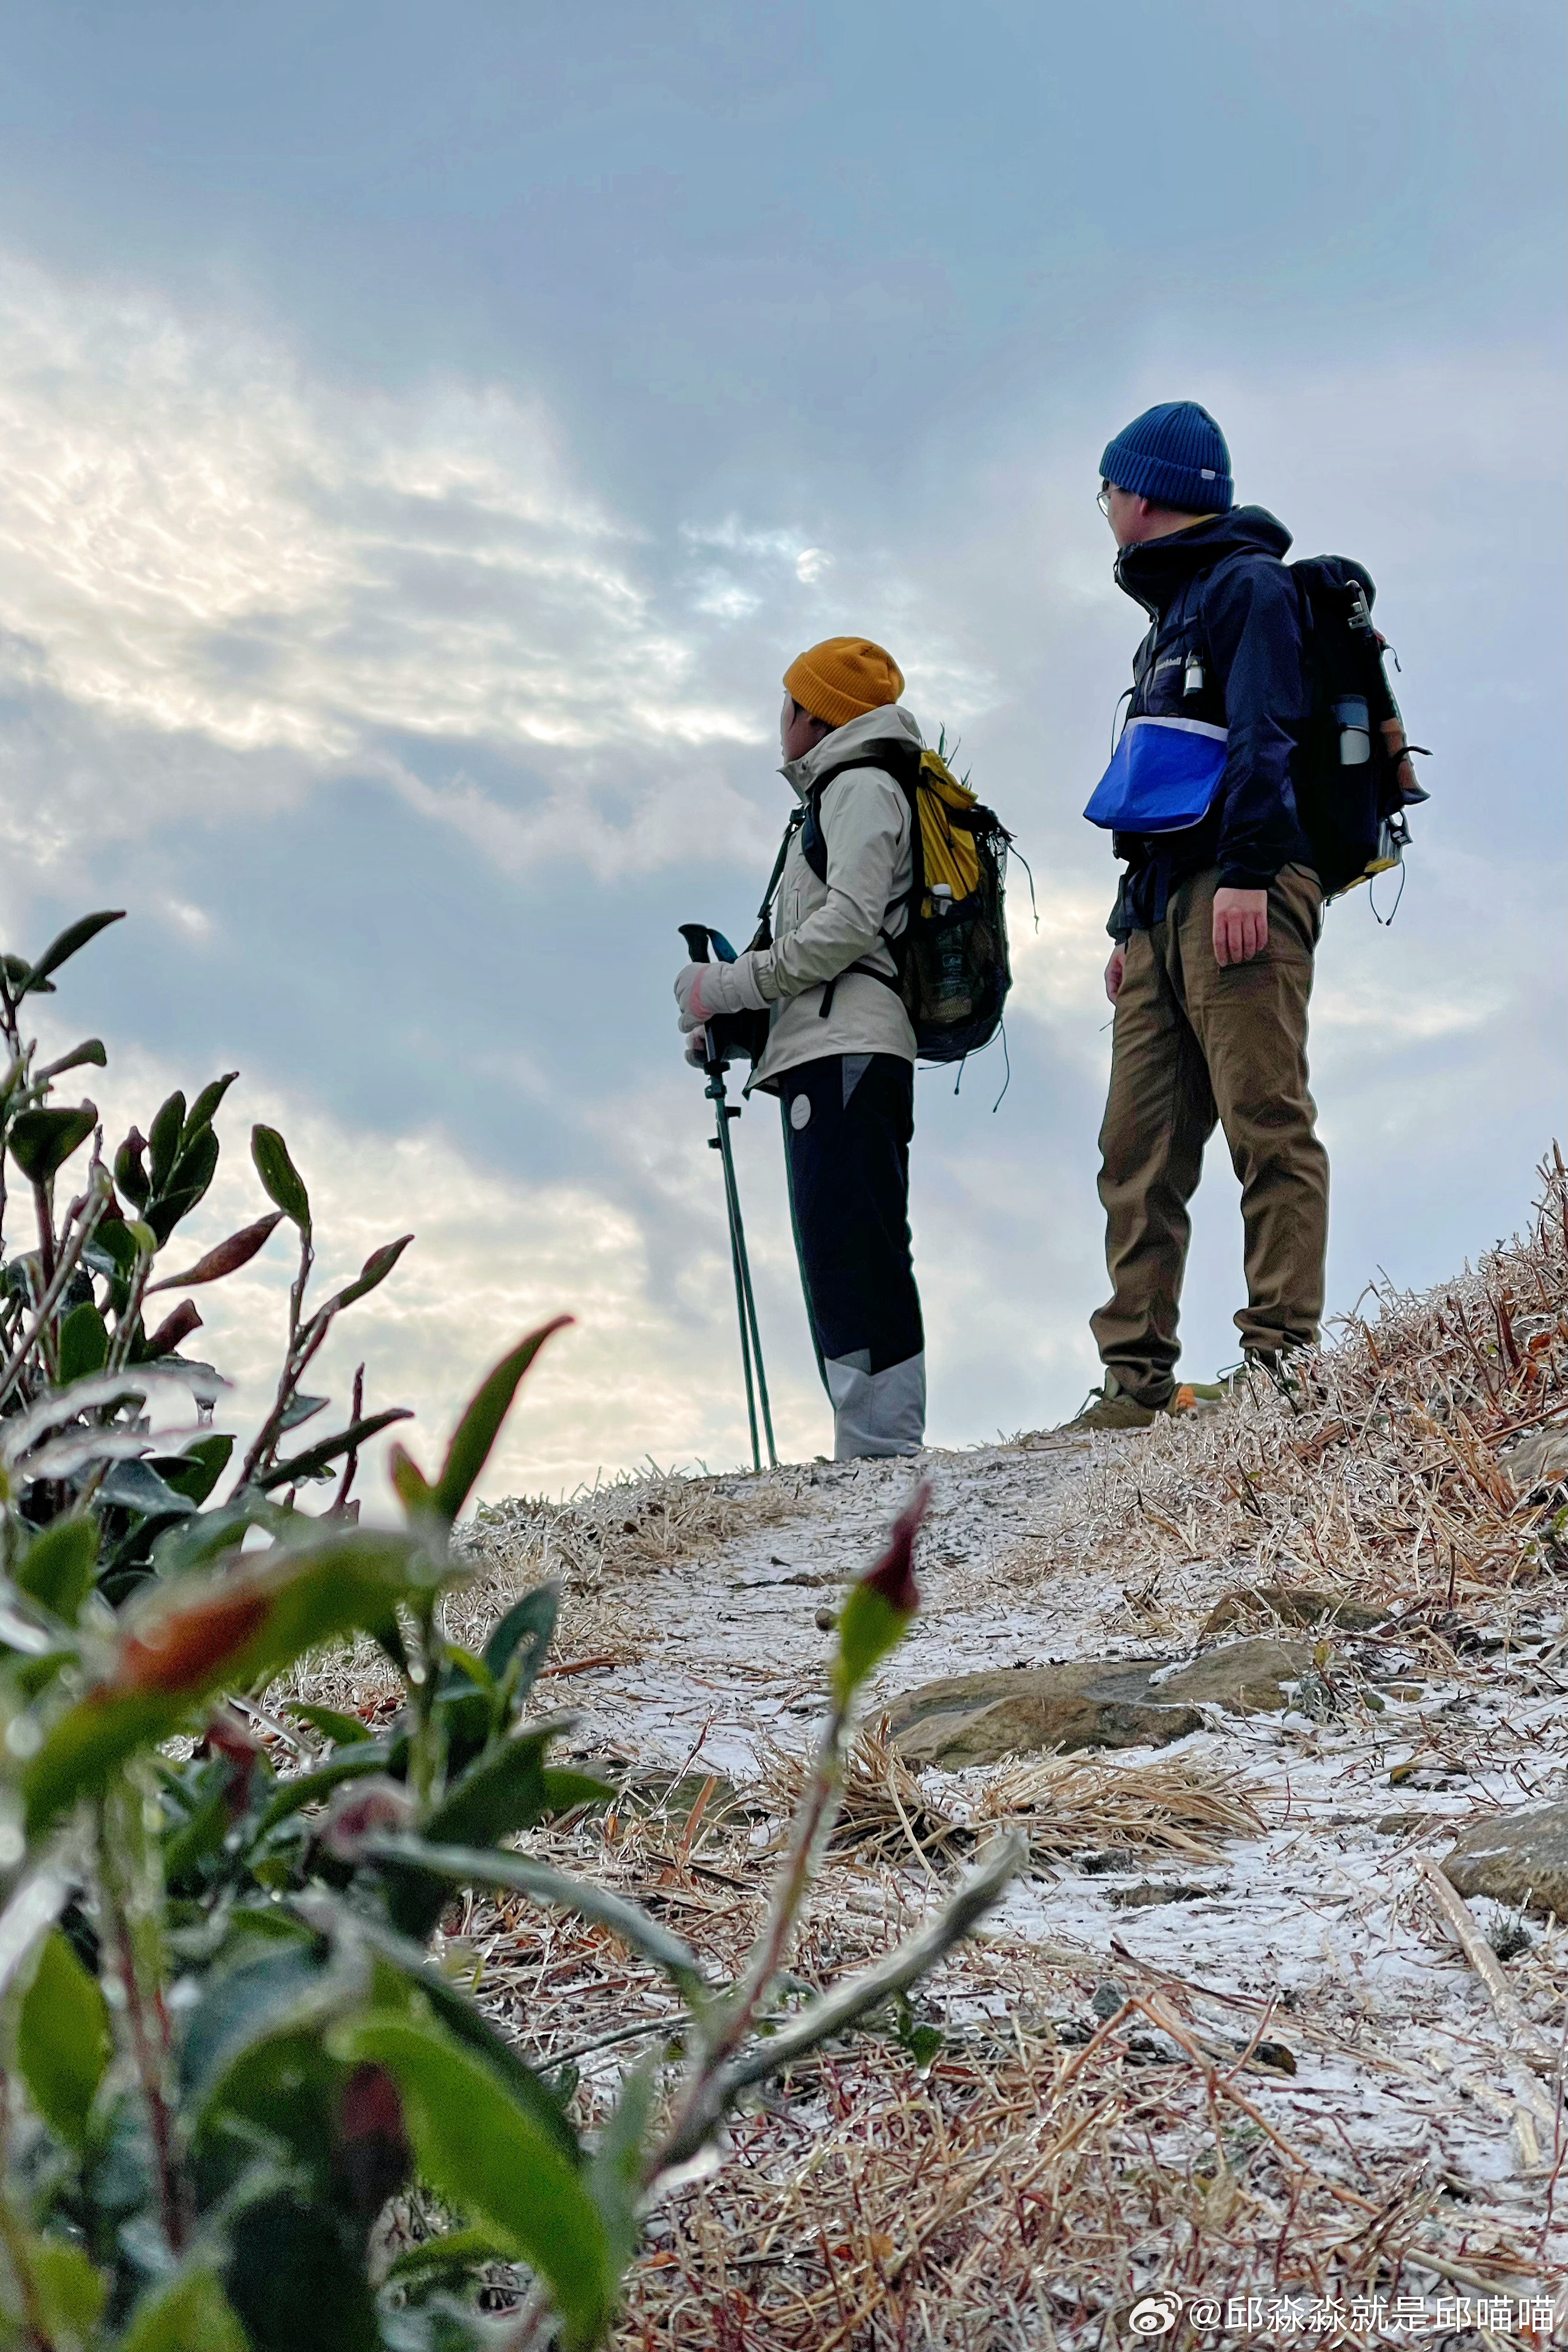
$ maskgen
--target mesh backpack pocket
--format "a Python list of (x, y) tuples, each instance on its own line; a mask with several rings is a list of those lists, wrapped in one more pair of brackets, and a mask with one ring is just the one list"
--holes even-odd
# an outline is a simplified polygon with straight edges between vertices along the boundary
[(1290, 565), (1300, 600), (1309, 713), (1293, 770), (1298, 808), (1327, 898), (1401, 864), (1409, 838), (1406, 810), (1428, 798), (1412, 766), (1412, 752), (1385, 665), (1385, 642), (1371, 622), (1375, 588), (1364, 567), (1346, 557), (1316, 557)]

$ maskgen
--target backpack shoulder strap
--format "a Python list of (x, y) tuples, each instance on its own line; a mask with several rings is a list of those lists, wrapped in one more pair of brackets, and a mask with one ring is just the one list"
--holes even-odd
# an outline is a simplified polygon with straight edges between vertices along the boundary
[[(810, 788), (803, 814), (802, 852), (816, 878), (826, 883), (828, 854), (821, 823), (821, 803), (825, 790), (841, 777), (856, 770), (873, 770), (891, 776), (904, 792), (911, 815), (912, 886), (893, 903), (908, 906), (924, 887), (917, 797), (921, 748), (911, 743), (906, 755), (902, 746), (892, 745), (845, 761)], [(891, 935), (883, 923), (879, 931), (883, 943), (894, 962), (896, 977), (891, 976), (859, 960), (825, 984), (819, 1013), (824, 1020), (831, 1013), (839, 979), (852, 972), (873, 979), (903, 997), (903, 958), (900, 948), (908, 932)]]
[(780, 881), (791, 841), (805, 823), (807, 811), (802, 804), (793, 811), (787, 824), (758, 911), (758, 930), (749, 945), (753, 949), (766, 949), (772, 945), (772, 904)]
[(826, 882), (826, 845), (821, 828), (821, 814), (822, 798), (827, 789), (841, 777), (859, 770), (874, 770), (890, 776), (902, 787), (910, 808), (913, 833), (918, 835), (915, 798), (919, 772), (920, 748), (911, 745), (913, 762), (904, 754), (901, 747), (894, 745), (846, 761), (810, 788), (803, 810), (802, 851), (810, 868), (819, 880)]
[(890, 741), (877, 749), (844, 761), (811, 788), (817, 797), (838, 777), (858, 770), (877, 770), (891, 775), (908, 793), (917, 782), (924, 748), (916, 744)]

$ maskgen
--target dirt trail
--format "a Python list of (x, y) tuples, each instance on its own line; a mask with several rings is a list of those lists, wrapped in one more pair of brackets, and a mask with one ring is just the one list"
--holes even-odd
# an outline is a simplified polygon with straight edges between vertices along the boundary
[[(1103, 2352), (1161, 2332), (1183, 2345), (1430, 2340), (1542, 2347), (1568, 2324), (1568, 2234), (1558, 2220), (1568, 1925), (1473, 1895), (1462, 1955), (1434, 1874), (1458, 1833), (1560, 1796), (1568, 1762), (1568, 1173), (1554, 1156), (1531, 1231), (1423, 1298), (1385, 1292), (1280, 1395), (1265, 1387), (1215, 1415), (1089, 1441), (1038, 1438), (912, 1463), (792, 1465), (758, 1478), (626, 1480), (557, 1506), (515, 1502), (480, 1515), (475, 1579), (450, 1604), (455, 1637), (475, 1643), (520, 1588), (558, 1577), (562, 1624), (538, 1704), (577, 1710), (571, 1744), (623, 1780), (618, 1799), (539, 1841), (676, 1926), (720, 1979), (738, 1971), (761, 1921), (803, 1759), (821, 1719), (832, 1610), (920, 1475), (936, 1494), (918, 1558), (923, 1612), (872, 1691), (838, 1834), (800, 1923), (788, 2000), (819, 1991), (905, 1933), (1002, 1822), (1027, 1831), (1030, 1864), (978, 1934), (923, 1987), (912, 2010), (796, 2068), (735, 2124), (729, 2161), (649, 2219), (650, 2251), (635, 2268), (619, 2347), (760, 2352)], [(1009, 1726), (1032, 1685), (1013, 1670), (1083, 1660), (1214, 1663), (1254, 1633), (1296, 1643), (1263, 1703), (1135, 1724), (1166, 1744), (915, 1770), (878, 1727), (899, 1694), (956, 1673), (996, 1675)], [(485, 2000), (541, 2065), (578, 2052), (582, 2121), (601, 2120), (629, 2057), (678, 2022), (656, 1976), (597, 1931), (520, 1904), (469, 1906), (457, 1938)], [(330, 1702), (365, 1704), (364, 1658), (321, 1666)], [(1276, 1594), (1272, 1616), (1211, 1628), (1216, 1604), (1260, 1589)], [(1157, 1706), (1165, 1683), (1123, 1663), (1116, 1675)], [(1552, 1856), (1526, 1847), (1521, 1900)]]
[[(1206, 1729), (1169, 1748), (1092, 1759), (1085, 1852), (1041, 1852), (968, 1955), (944, 1973), (925, 2008), (957, 2049), (998, 2032), (1016, 2038), (1037, 2096), (1130, 1993), (1193, 2040), (1186, 2050), (1141, 2014), (1120, 2031), (1103, 2113), (1127, 2129), (1127, 2066), (1178, 2067), (1183, 2087), (1139, 2126), (1145, 2147), (1212, 2207), (1207, 2229), (1155, 2207), (1135, 2228), (1106, 2201), (1047, 2298), (1027, 2245), (974, 2225), (1006, 2275), (1031, 2279), (1038, 2313), (968, 2340), (1002, 2347), (1078, 2341), (1134, 2287), (1169, 2275), (1185, 2245), (1190, 2277), (1250, 2293), (1287, 2191), (1276, 2177), (1248, 2203), (1247, 2176), (1283, 2147), (1291, 2214), (1270, 2261), (1299, 2282), (1328, 2230), (1342, 2251), (1383, 2211), (1416, 2298), (1508, 2293), (1491, 2312), (1496, 2341), (1528, 2343), (1530, 2303), (1568, 2273), (1568, 2240), (1551, 2218), (1562, 2139), (1481, 1985), (1445, 1933), (1422, 1870), (1464, 1821), (1549, 1793), (1561, 1779), (1568, 1721), (1553, 1653), (1568, 1617), (1550, 1589), (1522, 1602), (1503, 1591), (1479, 1612), (1485, 1647), (1446, 1676), (1419, 1642), (1335, 1636), (1323, 1655), (1332, 1703), (1242, 1717), (1206, 1708)], [(921, 1549), (922, 1617), (873, 1689), (867, 1722), (896, 1694), (942, 1675), (1088, 1657), (1191, 1656), (1210, 1606), (1239, 1581), (1235, 1559), (1190, 1558), (1164, 1603), (1105, 1546), (1061, 1544), (1062, 1530), (1105, 1515), (1105, 1481), (1168, 1472), (1166, 1441), (1134, 1438), (1006, 1445), (907, 1463), (821, 1465), (706, 1485), (740, 1523), (663, 1564), (639, 1548), (658, 1493), (624, 1487), (594, 1510), (609, 1532), (559, 1659), (608, 1658), (555, 1687), (580, 1713), (579, 1750), (686, 1775), (651, 1865), (627, 1847), (621, 1883), (690, 1895), (689, 1933), (706, 1897), (727, 1936), (747, 1906), (715, 1888), (762, 1882), (767, 1828), (734, 1843), (734, 1818), (673, 1854), (680, 1818), (704, 1774), (719, 1774), (779, 1825), (780, 1754), (802, 1754), (819, 1719), (830, 1633), (817, 1620), (871, 1557), (915, 1475), (930, 1477), (936, 1500)], [(896, 1835), (831, 1862), (814, 1901), (816, 1936), (861, 1912), (907, 1924), (940, 1890)], [(1140, 1843), (1135, 1822), (1171, 1771), (1233, 1792), (1251, 1815), (1244, 1833), (1196, 1838), (1199, 1858)], [(923, 1773), (915, 1802), (962, 1840), (1028, 1792), (1026, 1765)], [(1548, 2038), (1561, 2035), (1568, 1940), (1555, 1925), (1530, 1922), (1509, 1969), (1514, 1991)], [(716, 2294), (703, 2230), (766, 2229), (753, 2152), (744, 2217), (719, 2185), (700, 2194), (670, 2241), (688, 2287)], [(898, 2307), (951, 2330), (965, 2262), (956, 2254)], [(776, 2306), (758, 2342), (810, 2343), (820, 2307), (805, 2288), (794, 2324)], [(486, 1535), (497, 1560), (526, 1539), (530, 1560), (559, 1567), (527, 1515)], [(864, 2070), (869, 2144), (887, 2090), (880, 2061)], [(1215, 2151), (1234, 2174), (1235, 2210), (1215, 2221)], [(1247, 2043), (1260, 2040), (1295, 2071), (1240, 2065)], [(1094, 1833), (1096, 1803), (1113, 1822), (1122, 1790), (1134, 1829)], [(904, 2341), (870, 2315), (846, 2343)], [(1224, 2058), (1237, 2103), (1193, 2069)], [(857, 1956), (830, 1933), (819, 1949), (827, 1968)], [(1483, 1931), (1511, 1924), (1483, 1900), (1475, 1908)], [(852, 2195), (876, 2203), (875, 2164)]]
[[(801, 1466), (769, 1482), (789, 1498), (789, 1516), (712, 1544), (620, 1596), (638, 1654), (635, 1664), (573, 1679), (571, 1703), (582, 1712), (586, 1739), (623, 1748), (645, 1762), (697, 1761), (738, 1780), (754, 1778), (767, 1747), (800, 1748), (821, 1711), (822, 1672), (832, 1641), (817, 1618), (835, 1606), (844, 1581), (873, 1559), (894, 1514), (921, 1475), (933, 1483), (933, 1508), (920, 1544), (923, 1611), (894, 1662), (876, 1681), (866, 1712), (874, 1716), (879, 1696), (946, 1674), (1007, 1665), (1040, 1647), (1039, 1610), (998, 1604), (998, 1576), (1042, 1531), (1089, 1451), (1078, 1444), (1035, 1452), (995, 1448), (963, 1454), (928, 1453), (918, 1460)], [(1055, 1654), (1065, 1656), (1099, 1638), (1094, 1580), (1091, 1591), (1064, 1600)], [(753, 1482), (732, 1482), (741, 1495)]]

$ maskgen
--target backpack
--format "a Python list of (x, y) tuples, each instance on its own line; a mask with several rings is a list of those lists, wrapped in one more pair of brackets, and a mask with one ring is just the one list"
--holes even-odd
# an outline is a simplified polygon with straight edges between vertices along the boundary
[(1383, 661), (1386, 642), (1371, 623), (1375, 587), (1367, 571), (1350, 558), (1321, 556), (1289, 565), (1299, 596), (1309, 714), (1292, 769), (1299, 814), (1312, 846), (1326, 899), (1400, 865), (1410, 837), (1405, 811), (1430, 797), (1416, 779), (1410, 756), (1423, 748), (1409, 744)]
[[(877, 980), (899, 995), (914, 1029), (919, 1058), (934, 1065), (958, 1062), (990, 1043), (999, 1029), (1011, 979), (1004, 910), (1005, 869), (1011, 835), (946, 763), (944, 740), (936, 751), (889, 744), (840, 767), (813, 789), (789, 827), (765, 904), (764, 921), (793, 831), (800, 829), (802, 855), (819, 880), (827, 880), (827, 851), (821, 823), (821, 801), (826, 786), (859, 767), (894, 774), (910, 805), (912, 881), (898, 904), (907, 914), (899, 934), (881, 933), (896, 968), (893, 979), (861, 961), (845, 969)], [(825, 987), (820, 1015), (827, 1018), (838, 982)]]

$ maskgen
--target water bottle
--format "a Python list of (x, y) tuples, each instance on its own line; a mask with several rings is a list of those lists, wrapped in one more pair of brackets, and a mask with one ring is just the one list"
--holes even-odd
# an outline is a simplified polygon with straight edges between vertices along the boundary
[(1333, 706), (1334, 719), (1339, 729), (1339, 762), (1344, 766), (1358, 766), (1368, 762), (1372, 753), (1370, 712), (1367, 700), (1364, 697), (1347, 696), (1337, 699)]
[(936, 920), (932, 959), (933, 1003), (931, 1016), (945, 1023), (967, 1016), (974, 1009), (965, 965), (963, 927), (953, 919), (954, 908), (952, 886), (938, 884), (931, 887), (932, 912)]

